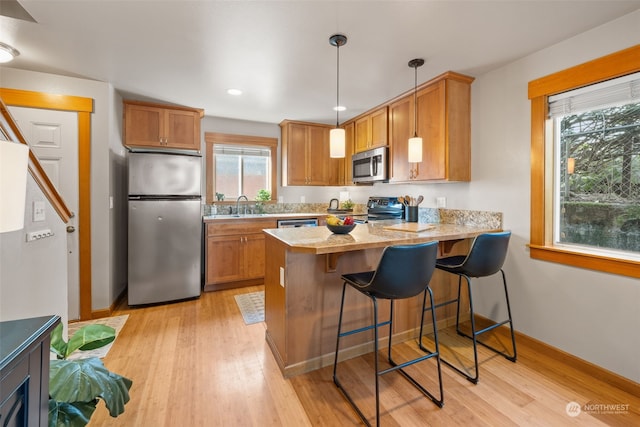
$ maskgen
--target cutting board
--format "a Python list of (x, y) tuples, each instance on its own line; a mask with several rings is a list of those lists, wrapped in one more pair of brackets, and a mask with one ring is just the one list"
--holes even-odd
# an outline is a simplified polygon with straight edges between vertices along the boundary
[(420, 223), (406, 222), (408, 223), (403, 223), (386, 226), (383, 227), (384, 229), (398, 231), (416, 232), (420, 232), (436, 228), (435, 225), (431, 224), (424, 223)]

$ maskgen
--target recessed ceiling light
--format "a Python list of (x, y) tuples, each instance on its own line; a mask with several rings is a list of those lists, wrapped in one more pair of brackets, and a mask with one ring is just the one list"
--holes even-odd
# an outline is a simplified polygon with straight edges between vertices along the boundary
[(230, 96), (231, 95), (237, 96), (242, 94), (242, 91), (238, 89), (228, 89), (227, 92)]
[(346, 107), (344, 106), (337, 106), (332, 108), (334, 109), (332, 110), (337, 111), (345, 111), (346, 109)]
[(0, 63), (4, 63), (8, 62), (12, 60), (17, 56), (20, 55), (18, 51), (12, 47), (4, 43), (0, 42)]

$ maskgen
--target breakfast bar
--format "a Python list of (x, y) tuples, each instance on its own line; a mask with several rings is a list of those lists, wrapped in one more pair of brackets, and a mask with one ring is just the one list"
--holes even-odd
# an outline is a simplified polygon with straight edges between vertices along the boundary
[[(265, 309), (266, 339), (284, 376), (289, 377), (330, 365), (333, 361), (342, 286), (341, 275), (375, 269), (385, 246), (439, 241), (439, 257), (466, 253), (471, 239), (480, 234), (500, 230), (495, 224), (473, 226), (448, 223), (431, 224), (419, 232), (394, 230), (388, 228), (406, 223), (396, 220), (359, 224), (348, 234), (334, 234), (325, 227), (274, 229), (264, 230), (266, 255), (265, 283)], [(422, 296), (398, 302), (394, 322), (394, 341), (416, 339), (418, 334)], [(369, 302), (362, 295), (352, 292), (346, 295), (345, 310), (349, 312), (349, 319), (357, 319), (348, 327), (357, 327), (371, 322), (372, 316)], [(372, 351), (373, 333), (345, 338), (343, 347), (349, 358)], [(457, 292), (457, 285), (450, 287), (450, 277), (436, 270), (431, 283), (436, 302), (448, 299), (452, 292)], [(445, 307), (437, 311), (439, 326), (446, 325), (452, 317), (455, 322), (455, 312)], [(388, 315), (388, 301), (380, 303), (381, 316)]]

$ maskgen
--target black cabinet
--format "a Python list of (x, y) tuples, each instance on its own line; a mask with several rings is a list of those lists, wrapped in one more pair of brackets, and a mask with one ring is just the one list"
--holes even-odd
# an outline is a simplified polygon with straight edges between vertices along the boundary
[(47, 316), (35, 318), (0, 322), (0, 426), (48, 426), (49, 373), (49, 352), (51, 332), (60, 321), (60, 316)]

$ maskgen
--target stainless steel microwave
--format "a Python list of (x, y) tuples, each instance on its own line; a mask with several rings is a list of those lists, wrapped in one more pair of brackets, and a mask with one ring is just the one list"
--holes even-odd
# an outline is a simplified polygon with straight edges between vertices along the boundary
[(352, 175), (354, 183), (365, 183), (382, 182), (388, 180), (388, 147), (384, 146), (353, 154), (352, 157)]

